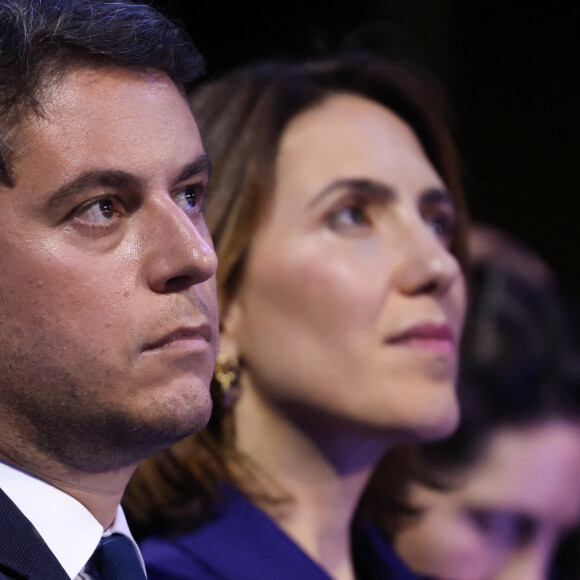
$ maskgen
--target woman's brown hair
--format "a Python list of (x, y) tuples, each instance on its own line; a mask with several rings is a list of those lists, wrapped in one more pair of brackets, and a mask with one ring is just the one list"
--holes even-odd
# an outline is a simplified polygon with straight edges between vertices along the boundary
[[(288, 123), (299, 114), (315, 107), (334, 94), (343, 93), (355, 94), (377, 102), (399, 115), (415, 132), (431, 162), (451, 192), (458, 216), (458, 226), (451, 250), (464, 265), (466, 213), (461, 187), (458, 160), (448, 124), (444, 101), (434, 84), (408, 64), (380, 59), (367, 54), (357, 53), (299, 64), (272, 62), (243, 68), (201, 86), (191, 97), (191, 105), (214, 169), (204, 213), (220, 260), (217, 277), (219, 302), (223, 314), (243, 279), (245, 261), (256, 229), (268, 207), (274, 189), (277, 152), (281, 137)], [(214, 379), (211, 386), (214, 410), (206, 430), (186, 439), (164, 452), (145, 461), (138, 469), (126, 493), (124, 504), (136, 533), (179, 533), (192, 528), (210, 514), (219, 497), (219, 483), (226, 482), (257, 500), (249, 460), (241, 456), (235, 445), (235, 427), (232, 409), (225, 404), (219, 385)], [(385, 493), (395, 498), (406, 476), (393, 479), (393, 488)], [(404, 465), (406, 460), (396, 459), (396, 465)]]

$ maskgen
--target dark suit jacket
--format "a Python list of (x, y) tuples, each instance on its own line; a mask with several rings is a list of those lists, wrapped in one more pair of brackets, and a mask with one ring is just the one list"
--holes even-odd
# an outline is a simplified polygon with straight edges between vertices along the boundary
[(0, 580), (16, 579), (21, 580), (70, 580), (63, 568), (30, 522), (0, 488)]

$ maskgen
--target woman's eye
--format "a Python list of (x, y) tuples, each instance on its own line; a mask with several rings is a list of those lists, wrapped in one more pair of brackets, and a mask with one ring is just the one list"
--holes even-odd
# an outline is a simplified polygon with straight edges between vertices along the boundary
[(122, 214), (122, 208), (117, 200), (110, 197), (105, 197), (93, 201), (81, 208), (76, 217), (83, 222), (92, 226), (106, 226), (113, 220), (121, 216)]
[(444, 245), (449, 246), (451, 245), (454, 239), (456, 226), (454, 217), (446, 214), (441, 214), (427, 221), (435, 235), (443, 241)]
[(341, 229), (356, 226), (364, 226), (369, 225), (370, 221), (365, 207), (359, 204), (354, 205), (350, 205), (342, 208), (334, 212), (330, 217), (330, 223), (333, 228), (337, 229)]
[(204, 186), (201, 184), (195, 184), (184, 187), (178, 194), (175, 199), (178, 206), (185, 212), (193, 212), (201, 210), (201, 204), (203, 200), (204, 190)]

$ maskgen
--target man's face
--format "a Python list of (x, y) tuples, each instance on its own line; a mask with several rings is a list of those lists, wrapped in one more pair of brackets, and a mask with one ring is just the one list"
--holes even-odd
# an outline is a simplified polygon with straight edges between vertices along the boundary
[(11, 189), (0, 184), (0, 418), (4, 439), (0, 451), (23, 466), (40, 452), (74, 468), (97, 471), (126, 465), (204, 426), (212, 407), (208, 388), (217, 352), (218, 330), (215, 284), (216, 258), (200, 207), (210, 171), (195, 122), (178, 88), (165, 76), (142, 75), (110, 67), (97, 70), (72, 70), (43, 97), (43, 116), (31, 115), (20, 125), (16, 138), (15, 185)]

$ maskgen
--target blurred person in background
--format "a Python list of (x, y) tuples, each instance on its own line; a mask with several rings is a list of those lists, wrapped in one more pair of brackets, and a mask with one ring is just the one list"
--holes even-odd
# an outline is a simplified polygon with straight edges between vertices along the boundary
[(455, 384), (466, 297), (462, 266), (465, 214), (456, 154), (438, 91), (410, 66), (359, 54), (300, 64), (269, 63), (238, 70), (199, 89), (191, 101), (214, 170), (205, 212), (219, 258), (218, 291), (221, 302), (221, 353), (213, 383), (214, 413), (206, 431), (144, 464), (133, 481), (124, 503), (141, 533), (158, 535), (142, 543), (150, 580), (165, 578), (292, 579), (296, 580), (413, 578), (374, 526), (353, 524), (357, 505), (373, 469), (387, 450), (401, 442), (438, 439), (449, 434), (458, 424)]
[[(580, 522), (580, 381), (578, 318), (578, 304), (563, 294), (549, 268), (525, 246), (498, 230), (477, 226), (470, 236), (470, 252), (473, 257), (471, 299), (458, 388), (462, 417), (459, 429), (448, 440), (424, 446), (424, 456), (441, 488), (411, 483), (407, 500), (415, 512), (405, 517), (400, 528), (393, 533), (392, 520), (383, 526), (391, 529), (396, 550), (414, 571), (446, 580), (534, 580), (578, 578), (577, 558), (572, 549), (573, 538), (550, 572), (551, 563), (562, 537)], [(370, 503), (388, 486), (386, 469), (378, 468), (364, 499)]]

